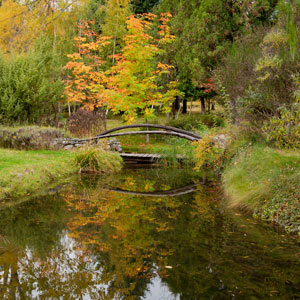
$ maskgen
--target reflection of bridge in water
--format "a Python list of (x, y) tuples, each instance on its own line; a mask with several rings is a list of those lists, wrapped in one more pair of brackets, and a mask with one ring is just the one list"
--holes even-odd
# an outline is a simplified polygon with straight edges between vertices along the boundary
[(127, 194), (139, 196), (161, 197), (172, 197), (179, 196), (191, 193), (196, 191), (197, 189), (197, 185), (195, 184), (191, 184), (184, 187), (179, 188), (165, 191), (144, 192), (132, 191), (114, 188), (105, 188), (105, 190), (123, 194)]

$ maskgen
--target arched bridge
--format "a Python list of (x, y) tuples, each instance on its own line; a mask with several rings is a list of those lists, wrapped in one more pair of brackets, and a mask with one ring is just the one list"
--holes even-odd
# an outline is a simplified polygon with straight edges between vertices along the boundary
[[(201, 136), (195, 133), (191, 132), (181, 129), (169, 126), (160, 125), (154, 124), (135, 124), (133, 125), (129, 125), (118, 127), (105, 131), (98, 135), (92, 138), (93, 139), (111, 138), (112, 137), (129, 135), (146, 134), (158, 134), (169, 135), (174, 136), (192, 141), (196, 141), (202, 138), (201, 137)], [(146, 130), (142, 131), (135, 131), (123, 132), (115, 133), (115, 132), (126, 129), (131, 129), (133, 128), (146, 128)], [(160, 129), (162, 130), (149, 130), (149, 128)]]
[[(93, 141), (106, 138), (111, 138), (120, 136), (133, 135), (142, 135), (153, 134), (166, 135), (173, 136), (191, 141), (198, 141), (201, 137), (201, 136), (193, 132), (188, 131), (181, 129), (169, 126), (154, 124), (136, 124), (132, 125), (127, 125), (107, 130), (98, 135), (94, 137), (83, 139), (75, 139), (79, 143), (84, 143), (88, 141)], [(146, 163), (158, 160), (163, 156), (159, 154), (152, 154), (130, 153), (120, 153), (121, 157), (128, 162), (142, 163)], [(141, 131), (141, 130), (121, 132), (118, 131), (130, 129), (135, 129), (138, 128), (146, 128), (146, 130)], [(180, 160), (184, 157), (178, 156), (178, 159)], [(148, 130), (153, 129), (155, 130)]]

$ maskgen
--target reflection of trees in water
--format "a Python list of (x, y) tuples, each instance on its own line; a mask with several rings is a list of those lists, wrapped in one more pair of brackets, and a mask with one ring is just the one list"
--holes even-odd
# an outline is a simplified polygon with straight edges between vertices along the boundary
[[(300, 281), (299, 259), (295, 255), (297, 249), (290, 244), (290, 249), (283, 249), (278, 236), (268, 229), (256, 227), (244, 219), (235, 219), (220, 213), (213, 185), (203, 186), (195, 193), (178, 197), (145, 197), (126, 194), (124, 195), (103, 189), (104, 182), (95, 180), (64, 191), (63, 196), (47, 197), (41, 201), (37, 200), (0, 212), (0, 299), (30, 299), (39, 294), (41, 299), (56, 299), (60, 296), (69, 299), (79, 299), (84, 295), (89, 295), (91, 299), (140, 299), (144, 296), (151, 281), (158, 273), (174, 294), (179, 294), (181, 299), (222, 299), (233, 298), (232, 293), (238, 298), (269, 298), (271, 291), (279, 299), (291, 299), (299, 291)], [(174, 182), (183, 177), (183, 184), (187, 183), (188, 171), (180, 176), (170, 174), (170, 181), (166, 178), (155, 182), (153, 174), (137, 176), (139, 173), (129, 171), (124, 173), (122, 178), (115, 178), (120, 189), (140, 191), (153, 191), (158, 188), (170, 189), (182, 186), (182, 182)], [(111, 185), (115, 180), (109, 179)]]
[(95, 258), (87, 253), (82, 251), (82, 246), (65, 235), (61, 237), (59, 245), (51, 250), (46, 257), (42, 258), (36, 253), (27, 248), (22, 250), (17, 251), (7, 248), (6, 254), (0, 256), (0, 265), (3, 270), (4, 274), (0, 277), (2, 282), (0, 290), (0, 299), (6, 299), (80, 299), (85, 294), (89, 294), (92, 299), (101, 299), (105, 293), (105, 286), (101, 285), (101, 273), (98, 273), (99, 267), (94, 264)]
[[(277, 235), (270, 229), (258, 229), (249, 222), (239, 224), (230, 217), (219, 213), (217, 201), (213, 196), (217, 193), (211, 193), (202, 189), (195, 193), (193, 197), (187, 195), (176, 198), (168, 197), (161, 198), (141, 197), (130, 195), (123, 195), (103, 190), (103, 197), (100, 197), (94, 188), (69, 204), (75, 209), (80, 216), (84, 215), (85, 226), (79, 226), (73, 223), (69, 224), (77, 234), (77, 239), (88, 241), (91, 247), (100, 251), (104, 268), (104, 273), (109, 274), (116, 280), (117, 284), (112, 283), (111, 290), (116, 292), (119, 287), (128, 287), (124, 294), (144, 296), (143, 288), (138, 291), (132, 288), (132, 282), (142, 282), (142, 278), (153, 278), (156, 270), (174, 294), (180, 294), (181, 299), (195, 299), (211, 297), (216, 299), (238, 297), (263, 297), (268, 298), (272, 293), (285, 299), (291, 298), (300, 291), (298, 287), (300, 282), (300, 267), (299, 262), (294, 253), (298, 250), (293, 247), (283, 249)], [(123, 189), (140, 190), (146, 190), (149, 185), (147, 181), (142, 184), (136, 184), (137, 180), (130, 176), (123, 180), (119, 187)], [(172, 269), (166, 269), (165, 266), (172, 266)], [(91, 226), (87, 232), (86, 226)]]

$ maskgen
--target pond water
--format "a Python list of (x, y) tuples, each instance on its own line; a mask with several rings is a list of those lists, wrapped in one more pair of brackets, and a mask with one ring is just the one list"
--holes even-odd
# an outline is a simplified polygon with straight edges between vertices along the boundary
[(0, 211), (0, 299), (138, 299), (142, 300), (205, 299), (300, 299), (300, 246), (298, 240), (287, 235), (270, 225), (222, 208), (219, 192), (215, 180), (207, 175), (200, 176), (187, 169), (125, 169), (120, 174), (108, 177), (84, 177), (70, 185), (57, 190), (49, 190), (47, 195)]

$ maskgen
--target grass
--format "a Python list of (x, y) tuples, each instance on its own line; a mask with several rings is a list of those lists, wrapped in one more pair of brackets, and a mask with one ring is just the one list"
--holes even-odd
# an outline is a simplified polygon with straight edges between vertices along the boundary
[(66, 180), (70, 175), (75, 173), (76, 169), (74, 162), (74, 153), (67, 151), (50, 151), (46, 150), (20, 151), (0, 148), (0, 202), (5, 202), (14, 198), (31, 196), (35, 194), (38, 190), (51, 187), (51, 184), (58, 184)]
[(118, 153), (111, 152), (102, 150), (102, 149), (94, 147), (89, 147), (78, 150), (75, 154), (75, 164), (79, 167), (81, 172), (94, 173), (111, 173), (121, 171), (123, 163), (122, 159)]
[(222, 176), (224, 189), (230, 207), (237, 207), (245, 209), (264, 219), (275, 221), (284, 226), (290, 231), (300, 231), (300, 190), (299, 186), (300, 180), (300, 151), (280, 150), (270, 148), (263, 144), (254, 144), (244, 148), (231, 162), (225, 169)]

